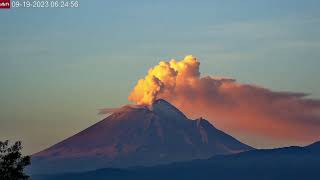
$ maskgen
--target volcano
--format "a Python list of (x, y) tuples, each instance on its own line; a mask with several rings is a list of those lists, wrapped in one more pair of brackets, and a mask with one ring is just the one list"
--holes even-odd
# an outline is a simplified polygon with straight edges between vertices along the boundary
[(103, 120), (84, 130), (44, 150), (33, 155), (32, 160), (31, 173), (50, 173), (91, 170), (100, 168), (111, 167), (121, 168), (135, 166), (149, 166), (174, 162), (185, 161), (196, 159), (204, 159), (215, 155), (236, 153), (251, 150), (253, 148), (240, 142), (229, 135), (217, 129), (206, 120), (201, 118), (194, 120), (188, 119), (182, 112), (165, 100), (159, 99), (154, 102), (151, 106), (131, 105), (127, 105), (117, 110)]

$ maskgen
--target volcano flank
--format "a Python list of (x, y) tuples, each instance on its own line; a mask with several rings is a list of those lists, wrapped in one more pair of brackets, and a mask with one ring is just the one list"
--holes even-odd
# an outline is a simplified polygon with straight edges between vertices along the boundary
[(39, 172), (44, 173), (48, 172), (52, 173), (89, 170), (108, 167), (150, 166), (154, 165), (174, 162), (208, 158), (214, 155), (223, 154), (231, 154), (254, 149), (249, 146), (244, 144), (227, 134), (217, 129), (206, 120), (201, 118), (194, 120), (188, 119), (183, 113), (168, 102), (159, 98), (151, 106), (133, 105), (127, 105), (115, 111), (108, 117), (88, 128), (32, 156), (32, 162), (31, 173), (37, 173)]

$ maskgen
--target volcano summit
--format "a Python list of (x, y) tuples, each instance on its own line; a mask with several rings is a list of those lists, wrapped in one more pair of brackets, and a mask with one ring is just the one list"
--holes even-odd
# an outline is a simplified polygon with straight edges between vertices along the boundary
[(165, 100), (159, 99), (154, 102), (151, 106), (127, 105), (117, 110), (112, 114), (106, 118), (90, 127), (32, 156), (32, 163), (31, 172), (36, 173), (81, 171), (109, 167), (149, 166), (154, 165), (196, 159), (208, 158), (214, 155), (223, 154), (230, 154), (250, 150), (253, 148), (240, 142), (234, 138), (217, 129), (206, 120), (201, 118), (194, 120), (190, 120), (179, 110)]

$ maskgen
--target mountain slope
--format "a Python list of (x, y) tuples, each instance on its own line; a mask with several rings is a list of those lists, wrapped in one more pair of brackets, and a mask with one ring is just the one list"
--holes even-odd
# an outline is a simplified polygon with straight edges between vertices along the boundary
[(91, 170), (106, 167), (112, 167), (147, 166), (173, 162), (207, 158), (219, 154), (228, 154), (250, 150), (252, 148), (238, 141), (232, 137), (215, 128), (207, 121), (203, 119), (191, 120), (186, 117), (183, 113), (169, 103), (163, 100), (157, 100), (151, 107), (132, 105), (128, 105), (121, 108), (103, 120), (75, 135), (51, 147), (32, 156), (32, 161), (31, 172), (34, 173), (58, 172)]
[(170, 179), (176, 180), (180, 179), (191, 180), (196, 179), (207, 180), (211, 179), (238, 180), (254, 180), (258, 179), (271, 180), (279, 180), (288, 179), (292, 180), (311, 179), (319, 179), (318, 170), (319, 172), (320, 154), (319, 148), (320, 142), (308, 146), (304, 147), (288, 147), (275, 149), (257, 150), (253, 150), (241, 153), (230, 155), (223, 155), (217, 156), (204, 160), (195, 160), (188, 162), (175, 163), (167, 165), (162, 165), (151, 167), (147, 167), (123, 169), (101, 169), (93, 171), (73, 174), (45, 175), (33, 176), (34, 180), (49, 180), (54, 179), (67, 180), (87, 180), (91, 179), (100, 180), (104, 179), (123, 180), (137, 179), (144, 180), (151, 179), (155, 180)]

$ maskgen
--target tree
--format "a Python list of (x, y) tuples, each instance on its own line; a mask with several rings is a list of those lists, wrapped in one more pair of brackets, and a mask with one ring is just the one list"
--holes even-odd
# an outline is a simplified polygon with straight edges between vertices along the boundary
[(29, 176), (25, 174), (23, 170), (26, 166), (30, 164), (30, 157), (28, 156), (22, 156), (21, 153), (22, 146), (20, 141), (15, 142), (13, 145), (9, 146), (9, 142), (8, 140), (4, 141), (4, 142), (0, 141), (0, 180), (25, 180), (29, 179)]

